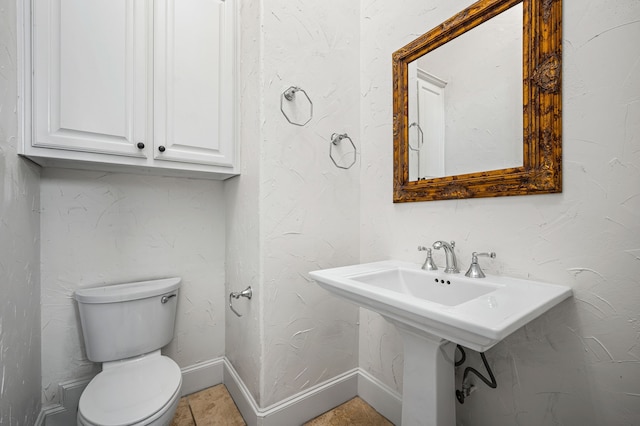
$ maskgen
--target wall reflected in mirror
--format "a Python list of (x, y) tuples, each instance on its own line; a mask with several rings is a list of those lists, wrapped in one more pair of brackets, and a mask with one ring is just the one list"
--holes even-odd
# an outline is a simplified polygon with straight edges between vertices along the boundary
[(409, 181), (523, 166), (523, 91), (522, 87), (523, 71), (523, 9), (521, 3), (502, 13), (408, 64), (408, 94)]

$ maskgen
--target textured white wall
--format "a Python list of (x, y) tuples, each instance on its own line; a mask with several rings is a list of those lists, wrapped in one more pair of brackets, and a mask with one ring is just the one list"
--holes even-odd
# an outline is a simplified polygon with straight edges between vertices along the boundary
[(40, 347), (39, 228), (39, 172), (35, 166), (17, 156), (16, 148), (20, 138), (18, 126), (18, 66), (16, 22), (16, 2), (11, 0), (0, 0), (0, 315), (0, 424), (30, 425), (35, 423), (40, 407)]
[[(572, 286), (576, 295), (510, 336), (486, 354), (500, 384), (495, 391), (482, 385), (457, 411), (459, 422), (466, 425), (637, 424), (640, 420), (640, 332), (639, 327), (640, 277), (640, 49), (632, 40), (640, 40), (640, 1), (628, 0), (615, 2), (564, 0), (563, 86), (564, 94), (564, 193), (553, 195), (397, 204), (392, 204), (392, 99), (389, 60), (393, 51), (466, 6), (445, 0), (389, 2), (362, 0), (361, 110), (362, 138), (368, 142), (362, 149), (361, 261), (391, 258), (422, 262), (423, 256), (415, 251), (417, 244), (429, 244), (438, 239), (456, 239), (460, 262), (466, 268), (472, 251), (495, 250), (499, 258), (482, 263), (492, 273), (538, 279)], [(360, 366), (400, 391), (402, 382), (402, 345), (395, 331), (378, 316), (361, 309)], [(471, 364), (481, 368), (478, 357), (472, 357)], [(444, 262), (436, 252), (436, 263)]]
[[(311, 270), (358, 262), (359, 163), (348, 171), (336, 168), (328, 157), (330, 134), (348, 132), (359, 147), (358, 85), (359, 11), (357, 3), (266, 0), (242, 5), (241, 88), (242, 115), (241, 138), (243, 174), (227, 183), (229, 238), (227, 276), (230, 289), (239, 290), (250, 283), (256, 292), (254, 300), (241, 304), (248, 314), (242, 319), (228, 313), (227, 340), (228, 355), (261, 407), (265, 407), (357, 366), (357, 308), (334, 298), (308, 279), (307, 274)], [(304, 127), (290, 125), (280, 112), (280, 94), (292, 84), (304, 88), (314, 103), (314, 119)], [(303, 94), (297, 94), (296, 104), (304, 106)], [(253, 339), (259, 339), (260, 348), (257, 353)]]
[(260, 208), (259, 197), (261, 190), (260, 172), (261, 126), (264, 121), (262, 83), (262, 47), (261, 22), (263, 15), (262, 2), (257, 0), (240, 1), (239, 17), (238, 46), (239, 67), (237, 75), (239, 79), (238, 94), (241, 104), (237, 140), (240, 146), (241, 175), (225, 182), (225, 193), (227, 228), (226, 267), (226, 294), (235, 291), (240, 291), (251, 285), (254, 293), (251, 301), (244, 299), (235, 301), (234, 305), (244, 316), (240, 318), (226, 309), (226, 355), (255, 399), (260, 401), (263, 327), (261, 273), (261, 246), (259, 220)]
[[(338, 169), (328, 157), (330, 134), (347, 132), (359, 148), (361, 144), (359, 132), (359, 91), (356, 83), (359, 77), (359, 3), (338, 0), (285, 2), (278, 0), (266, 0), (264, 19), (264, 115), (261, 182), (263, 187), (260, 199), (262, 205), (261, 226), (264, 281), (264, 393), (262, 404), (267, 406), (355, 367), (357, 363), (357, 309), (333, 297), (308, 278), (307, 273), (311, 270), (356, 263), (359, 257), (359, 162), (349, 170)], [(303, 128), (289, 124), (279, 111), (280, 95), (290, 85), (302, 86), (314, 103), (314, 118)], [(304, 105), (302, 94), (297, 94), (297, 104)]]
[(224, 324), (225, 306), (224, 281), (225, 219), (223, 183), (216, 181), (197, 180), (55, 169), (43, 169), (41, 182), (42, 338), (42, 382), (44, 403), (57, 402), (56, 388), (59, 382), (95, 374), (97, 366), (87, 360), (84, 352), (77, 308), (73, 295), (74, 290), (85, 286), (116, 283), (174, 276), (182, 277), (174, 339), (164, 351), (182, 367), (224, 355)]

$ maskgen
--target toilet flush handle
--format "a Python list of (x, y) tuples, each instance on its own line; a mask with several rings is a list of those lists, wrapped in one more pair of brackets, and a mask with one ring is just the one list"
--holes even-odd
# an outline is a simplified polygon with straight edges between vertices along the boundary
[(170, 295), (165, 295), (161, 297), (161, 302), (162, 304), (166, 304), (170, 299), (177, 296), (176, 294), (172, 294)]

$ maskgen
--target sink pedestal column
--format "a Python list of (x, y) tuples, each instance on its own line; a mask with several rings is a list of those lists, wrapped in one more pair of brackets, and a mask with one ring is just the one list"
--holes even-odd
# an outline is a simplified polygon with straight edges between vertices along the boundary
[(389, 321), (394, 324), (402, 337), (404, 344), (403, 400), (402, 409), (402, 426), (455, 426), (455, 384), (454, 359), (456, 345), (450, 341), (434, 336), (405, 324), (394, 321)]

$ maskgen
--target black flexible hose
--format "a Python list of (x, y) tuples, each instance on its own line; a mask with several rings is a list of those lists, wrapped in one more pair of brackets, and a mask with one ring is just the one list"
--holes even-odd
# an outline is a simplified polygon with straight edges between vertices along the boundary
[(476, 374), (486, 385), (492, 388), (497, 388), (497, 383), (493, 374), (489, 366), (484, 353), (480, 353), (482, 359), (485, 367), (490, 377), (490, 380), (486, 378), (480, 373), (475, 369), (471, 367), (466, 367), (463, 377), (463, 381), (465, 380), (469, 372)]
[[(484, 365), (489, 375), (490, 380), (485, 377), (479, 372), (475, 369), (471, 367), (467, 367), (464, 372), (463, 377), (463, 387), (469, 373), (473, 373), (479, 378), (488, 386), (494, 389), (497, 388), (497, 382), (487, 361), (484, 352), (480, 353)], [(459, 390), (456, 390), (456, 397), (461, 404), (463, 404), (465, 399), (465, 395), (463, 391)], [(464, 350), (460, 348), (462, 353), (464, 354)], [(454, 365), (458, 366), (457, 361)]]
[(466, 358), (466, 354), (463, 347), (459, 345), (456, 346), (456, 347), (460, 352), (462, 356), (460, 360), (455, 362), (455, 367), (457, 367), (461, 365), (465, 362)]

